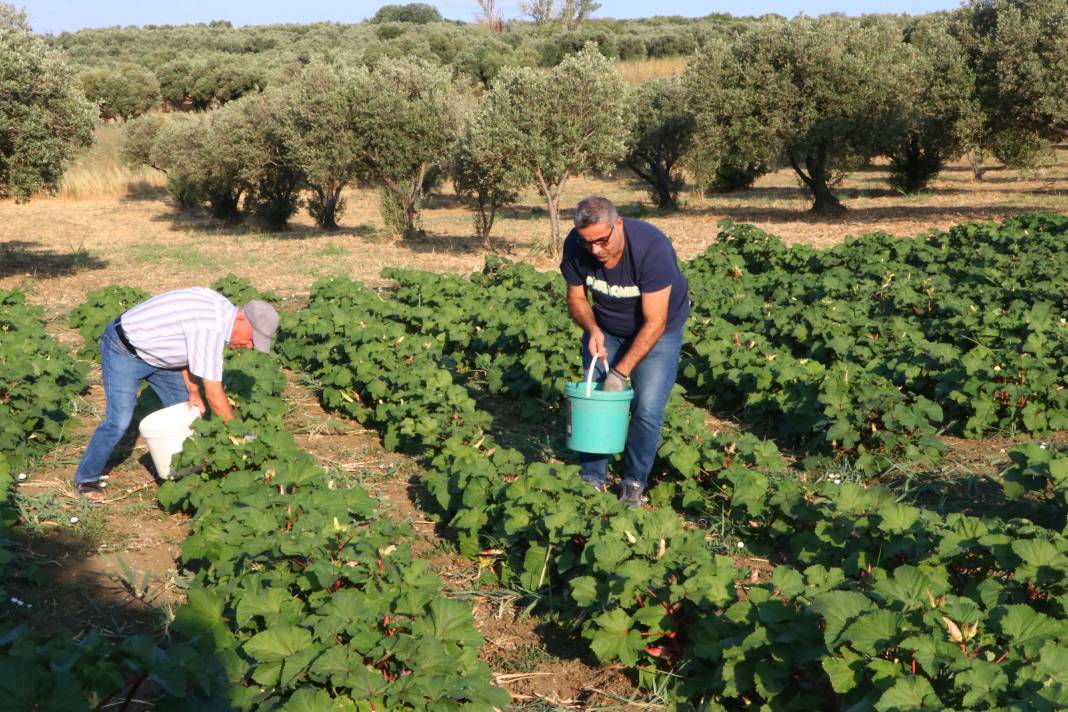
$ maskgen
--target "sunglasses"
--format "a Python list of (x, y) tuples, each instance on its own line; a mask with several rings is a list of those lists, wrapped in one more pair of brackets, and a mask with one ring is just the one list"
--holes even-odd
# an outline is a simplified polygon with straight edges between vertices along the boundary
[(615, 227), (614, 224), (609, 233), (602, 237), (590, 240), (585, 239), (580, 237), (581, 242), (586, 249), (591, 250), (595, 247), (605, 247), (615, 232)]

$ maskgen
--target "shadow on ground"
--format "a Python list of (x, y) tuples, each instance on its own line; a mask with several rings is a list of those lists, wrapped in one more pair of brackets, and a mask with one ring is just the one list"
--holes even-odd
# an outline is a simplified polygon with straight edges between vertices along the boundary
[(26, 274), (35, 278), (48, 278), (72, 275), (82, 271), (105, 269), (109, 263), (83, 249), (74, 250), (68, 253), (57, 252), (51, 249), (40, 247), (42, 243), (34, 241), (11, 240), (0, 242), (0, 278), (21, 274)]

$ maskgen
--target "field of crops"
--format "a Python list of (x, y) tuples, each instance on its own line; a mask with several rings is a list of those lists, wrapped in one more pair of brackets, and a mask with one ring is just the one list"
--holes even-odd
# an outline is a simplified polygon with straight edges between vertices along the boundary
[[(647, 508), (633, 512), (583, 484), (563, 441), (562, 384), (578, 377), (578, 331), (566, 314), (560, 276), (492, 257), (471, 277), (388, 269), (395, 288), (375, 291), (341, 277), (316, 282), (306, 307), (285, 313), (275, 356), (231, 355), (226, 384), (240, 416), (230, 424), (203, 421), (178, 462), (198, 473), (159, 488), (159, 506), (192, 517), (180, 564), (195, 575), (166, 637), (41, 637), (20, 625), (16, 608), (0, 630), (0, 690), (18, 708), (94, 710), (147, 684), (163, 709), (336, 710), (490, 710), (510, 704), (478, 655), (483, 642), (466, 600), (447, 596), (440, 578), (412, 553), (406, 528), (384, 517), (365, 489), (336, 481), (284, 431), (283, 367), (314, 381), (324, 407), (379, 430), (384, 447), (408, 454), (423, 467), (421, 505), (463, 555), (481, 561), (478, 587), (516, 591), (522, 605), (576, 642), (591, 661), (624, 667), (640, 687), (670, 710), (1062, 709), (1068, 706), (1068, 456), (1055, 445), (1068, 420), (1065, 374), (1068, 357), (1068, 218), (1032, 214), (999, 224), (966, 225), (912, 240), (869, 234), (824, 251), (786, 245), (749, 225), (727, 225), (708, 251), (683, 265), (694, 297), (679, 385), (671, 400)], [(0, 488), (13, 497), (20, 463), (63, 436), (66, 399), (84, 387), (86, 369), (43, 333), (39, 313), (8, 292), (0, 332), (0, 446)], [(987, 478), (995, 506), (981, 507), (887, 486), (889, 472), (938, 466), (947, 438), (1015, 437), (1002, 472)], [(112, 288), (92, 294), (70, 319), (89, 342), (136, 292)], [(18, 563), (18, 513), (7, 497), (0, 506), (0, 588)], [(231, 279), (216, 288), (243, 298), (257, 294), (250, 284)], [(734, 422), (738, 428), (710, 431), (709, 415)]]

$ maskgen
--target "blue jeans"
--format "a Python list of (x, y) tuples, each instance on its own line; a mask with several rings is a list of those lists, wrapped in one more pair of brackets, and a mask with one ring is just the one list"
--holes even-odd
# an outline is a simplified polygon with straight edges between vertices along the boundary
[[(623, 459), (624, 464), (623, 481), (636, 483), (645, 488), (658, 450), (665, 407), (676, 379), (683, 337), (682, 330), (663, 334), (655, 345), (630, 374), (635, 395), (631, 405), (631, 417)], [(610, 456), (580, 453), (579, 459), (582, 478), (594, 484), (605, 484)], [(624, 338), (605, 333), (605, 343), (609, 363), (614, 365), (629, 349), (633, 338)], [(591, 358), (587, 334), (582, 341), (584, 371), (589, 368)], [(604, 361), (599, 360), (595, 370), (599, 379), (606, 375)]]
[(101, 364), (106, 403), (105, 418), (95, 431), (82, 457), (75, 474), (75, 483), (93, 482), (100, 479), (112, 453), (131, 423), (141, 382), (146, 379), (165, 406), (187, 401), (189, 396), (180, 372), (155, 367), (130, 354), (119, 339), (112, 321), (106, 328), (100, 342)]

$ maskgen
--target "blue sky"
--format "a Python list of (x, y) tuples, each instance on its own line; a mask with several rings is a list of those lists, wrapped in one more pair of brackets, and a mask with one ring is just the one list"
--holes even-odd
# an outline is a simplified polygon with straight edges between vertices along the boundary
[[(226, 20), (236, 25), (309, 22), (320, 21), (357, 22), (373, 15), (383, 2), (320, 0), (305, 2), (272, 0), (177, 0), (170, 2), (140, 0), (12, 0), (27, 11), (35, 32), (56, 33), (90, 27), (105, 27), (117, 25), (178, 24)], [(603, 6), (594, 16), (628, 18), (661, 15), (701, 16), (716, 12), (725, 12), (737, 15), (755, 15), (775, 13), (791, 17), (801, 12), (810, 16), (831, 12), (854, 14), (884, 12), (917, 14), (960, 7), (960, 0), (750, 0), (743, 2), (680, 0), (659, 0), (654, 3), (641, 0), (601, 0)], [(421, 0), (436, 5), (446, 18), (468, 21), (474, 17), (477, 7), (475, 0)], [(507, 17), (518, 16), (516, 0), (502, 0), (500, 4)], [(406, 0), (394, 0), (394, 4), (401, 4)]]

